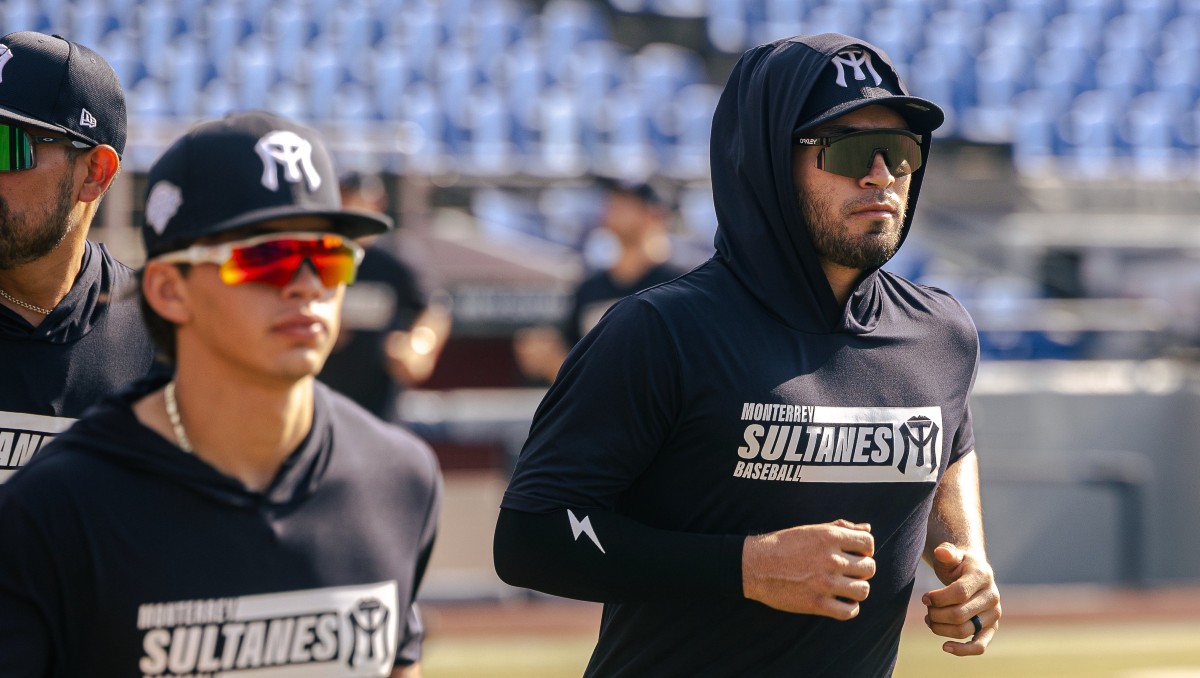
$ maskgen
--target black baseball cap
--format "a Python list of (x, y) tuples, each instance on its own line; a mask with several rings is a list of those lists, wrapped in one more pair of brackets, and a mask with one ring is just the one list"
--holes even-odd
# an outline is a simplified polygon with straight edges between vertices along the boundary
[(57, 131), (93, 145), (107, 144), (121, 154), (125, 146), (127, 118), (124, 94), (118, 77), (108, 62), (93, 50), (59, 36), (25, 31), (10, 33), (0, 39), (0, 118), (51, 131)]
[(660, 207), (665, 205), (665, 201), (659, 192), (649, 183), (604, 176), (598, 176), (595, 183), (607, 193), (611, 194), (615, 193), (629, 195), (637, 198), (646, 204)]
[(187, 247), (198, 239), (273, 219), (303, 216), (326, 217), (332, 221), (334, 231), (352, 238), (382, 233), (393, 227), (391, 219), (381, 214), (361, 210), (343, 209), (332, 160), (316, 130), (266, 112), (244, 112), (197, 124), (169, 147), (148, 172), (143, 240), (148, 257)]
[(931, 101), (906, 94), (893, 70), (871, 47), (855, 45), (840, 50), (822, 70), (807, 98), (799, 119), (803, 121), (797, 128), (797, 132), (809, 130), (852, 111), (871, 105), (882, 105), (892, 108), (904, 117), (912, 131), (919, 134), (929, 133), (941, 126), (945, 118), (943, 110)]

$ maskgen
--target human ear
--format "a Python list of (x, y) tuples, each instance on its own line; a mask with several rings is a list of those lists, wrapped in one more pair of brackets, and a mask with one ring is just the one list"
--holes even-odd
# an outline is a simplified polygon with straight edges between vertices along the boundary
[(120, 169), (120, 160), (114, 148), (107, 145), (101, 145), (93, 148), (83, 155), (81, 162), (85, 164), (87, 172), (85, 180), (80, 193), (79, 200), (83, 202), (92, 202), (100, 198), (107, 190), (115, 178)]
[(190, 318), (189, 296), (183, 271), (176, 265), (151, 260), (147, 262), (142, 274), (142, 292), (149, 307), (162, 318), (176, 325), (185, 324)]

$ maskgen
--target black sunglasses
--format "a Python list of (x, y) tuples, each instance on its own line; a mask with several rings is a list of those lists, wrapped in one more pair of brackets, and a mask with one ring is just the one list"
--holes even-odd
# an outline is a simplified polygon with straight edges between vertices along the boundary
[(7, 172), (27, 170), (36, 167), (36, 157), (34, 151), (34, 145), (41, 143), (66, 143), (78, 149), (90, 148), (92, 144), (77, 140), (63, 137), (44, 136), (31, 134), (24, 129), (10, 123), (0, 122), (0, 172)]
[(855, 179), (860, 179), (868, 174), (877, 154), (882, 154), (885, 162), (892, 175), (899, 177), (911, 174), (922, 166), (921, 136), (907, 130), (897, 129), (871, 129), (852, 132), (836, 136), (812, 138), (798, 137), (793, 139), (794, 144), (822, 147), (817, 159), (817, 167), (825, 171)]

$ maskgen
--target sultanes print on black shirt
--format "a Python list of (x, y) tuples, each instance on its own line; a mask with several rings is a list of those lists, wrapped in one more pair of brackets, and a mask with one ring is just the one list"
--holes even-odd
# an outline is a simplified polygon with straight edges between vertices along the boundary
[(431, 450), (412, 435), (382, 422), (322, 384), (316, 383), (313, 428), (264, 492), (254, 492), (138, 423), (130, 405), (163, 383), (148, 379), (108, 400), (60, 436), (0, 489), (0, 618), (0, 676), (123, 678), (127, 676), (381, 676), (419, 659), (424, 629), (413, 603), (434, 541), (440, 493), (440, 472)]

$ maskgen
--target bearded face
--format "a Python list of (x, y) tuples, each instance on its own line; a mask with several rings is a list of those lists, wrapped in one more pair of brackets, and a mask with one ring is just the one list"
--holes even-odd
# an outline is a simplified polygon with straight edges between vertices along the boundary
[(73, 184), (72, 172), (65, 171), (55, 190), (40, 207), (22, 211), (12, 204), (12, 200), (0, 195), (0, 270), (7, 270), (43, 257), (55, 249), (66, 237), (73, 227), (70, 216), (74, 203), (72, 194)]
[[(848, 268), (864, 270), (880, 267), (894, 256), (899, 247), (907, 203), (895, 193), (878, 192), (838, 205), (830, 196), (814, 193), (798, 195), (802, 214), (808, 226), (810, 237), (818, 255), (822, 260)], [(894, 217), (883, 219), (869, 219), (851, 226), (860, 210), (884, 203), (896, 211)]]

